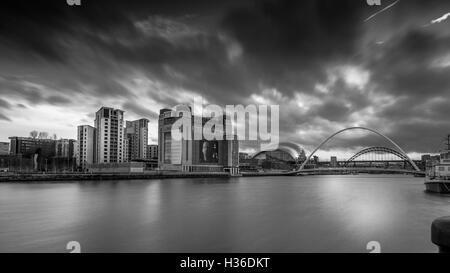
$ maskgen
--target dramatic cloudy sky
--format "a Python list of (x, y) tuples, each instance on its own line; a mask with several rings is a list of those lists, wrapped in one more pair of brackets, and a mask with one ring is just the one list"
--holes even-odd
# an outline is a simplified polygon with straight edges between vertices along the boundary
[[(6, 141), (11, 135), (26, 136), (34, 129), (67, 138), (76, 138), (76, 125), (92, 124), (95, 111), (102, 105), (125, 109), (127, 119), (146, 117), (151, 120), (150, 144), (156, 142), (157, 112), (162, 108), (190, 102), (194, 95), (201, 95), (211, 104), (278, 104), (281, 112), (280, 133), (282, 140), (297, 142), (308, 150), (335, 131), (348, 126), (367, 126), (383, 132), (399, 143), (410, 155), (438, 150), (443, 137), (450, 129), (450, 19), (445, 16), (450, 10), (450, 0), (381, 0), (381, 6), (369, 6), (365, 0), (247, 1), (185, 1), (119, 1), (83, 0), (80, 7), (69, 7), (64, 0), (24, 1), (7, 1), (0, 5), (0, 141)], [(322, 153), (323, 157), (333, 153), (343, 157), (363, 147), (386, 144), (381, 138), (362, 132), (356, 132), (334, 139)]]

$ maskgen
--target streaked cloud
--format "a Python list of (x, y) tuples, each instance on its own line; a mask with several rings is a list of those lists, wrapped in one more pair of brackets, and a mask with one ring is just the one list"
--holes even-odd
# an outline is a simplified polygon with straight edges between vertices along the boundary
[(447, 13), (440, 17), (431, 21), (431, 24), (440, 23), (446, 20), (447, 20), (450, 15), (450, 11), (449, 13)]
[(400, 0), (396, 0), (396, 1), (392, 3), (380, 10), (371, 15), (363, 21), (366, 22), (367, 22), (375, 17), (380, 14), (386, 11), (394, 6), (399, 2), (400, 2)]
[[(8, 24), (8, 31), (0, 31), (0, 140), (5, 141), (9, 135), (26, 135), (34, 129), (56, 133), (60, 136), (76, 138), (76, 125), (92, 122), (95, 111), (103, 104), (125, 109), (127, 119), (150, 118), (150, 138), (155, 142), (159, 109), (181, 103), (189, 103), (194, 96), (203, 96), (206, 101), (220, 105), (265, 103), (280, 104), (282, 141), (296, 142), (310, 149), (329, 134), (346, 126), (363, 125), (385, 132), (410, 153), (426, 152), (429, 146), (448, 131), (449, 102), (448, 91), (450, 87), (448, 53), (450, 34), (443, 23), (448, 18), (448, 14), (433, 20), (436, 27), (424, 28), (420, 25), (450, 9), (450, 2), (443, 0), (393, 2), (375, 13), (364, 1), (344, 0), (218, 1), (112, 1), (98, 0), (77, 11), (55, 1), (41, 2), (17, 0), (0, 9), (0, 25), (15, 20), (16, 24)], [(378, 138), (359, 133), (353, 141), (343, 138), (332, 142), (325, 149), (349, 153), (361, 146), (383, 145)]]

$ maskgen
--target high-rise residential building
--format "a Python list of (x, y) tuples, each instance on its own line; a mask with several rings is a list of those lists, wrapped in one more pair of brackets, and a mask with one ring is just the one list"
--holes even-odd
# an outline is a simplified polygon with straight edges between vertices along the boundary
[(9, 143), (7, 142), (0, 142), (0, 155), (8, 155), (9, 153)]
[(158, 157), (158, 145), (148, 145), (147, 148), (147, 159), (157, 159)]
[(133, 121), (126, 121), (126, 143), (127, 157), (126, 157), (129, 161), (133, 160), (146, 159), (148, 138), (148, 126), (149, 120), (145, 118)]
[(94, 158), (95, 160), (96, 146), (96, 130), (94, 127), (87, 125), (78, 126), (78, 136), (76, 157), (77, 159), (77, 165), (84, 169), (86, 168), (88, 164), (92, 164), (95, 163)]
[(95, 163), (119, 163), (126, 162), (125, 147), (124, 111), (107, 107), (102, 107), (96, 113), (95, 123), (96, 133), (96, 144)]
[[(158, 165), (161, 170), (179, 170), (187, 172), (229, 172), (236, 175), (239, 171), (239, 143), (236, 136), (231, 140), (227, 140), (225, 135), (220, 139), (214, 139), (210, 140), (204, 139), (194, 139), (194, 134), (197, 124), (203, 125), (211, 119), (193, 115), (189, 107), (181, 105), (171, 109), (162, 109), (160, 112), (158, 128)], [(191, 135), (190, 139), (177, 139), (172, 137), (172, 126), (181, 116), (181, 111), (188, 112), (191, 118)], [(224, 116), (223, 123), (223, 132), (226, 132), (226, 127), (232, 125)]]

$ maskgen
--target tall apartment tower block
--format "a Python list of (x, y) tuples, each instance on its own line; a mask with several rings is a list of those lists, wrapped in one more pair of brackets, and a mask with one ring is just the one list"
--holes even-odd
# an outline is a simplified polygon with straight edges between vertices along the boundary
[(144, 118), (139, 120), (131, 121), (126, 121), (126, 143), (127, 157), (128, 161), (139, 159), (146, 159), (147, 148), (148, 142), (148, 128), (149, 120)]
[(125, 145), (124, 113), (124, 111), (107, 107), (102, 107), (96, 113), (95, 123), (96, 133), (96, 144), (95, 163), (119, 163), (126, 162)]

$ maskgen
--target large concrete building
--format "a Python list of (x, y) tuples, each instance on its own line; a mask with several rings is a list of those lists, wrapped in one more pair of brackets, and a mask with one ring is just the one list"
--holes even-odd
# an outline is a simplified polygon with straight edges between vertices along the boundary
[[(210, 119), (193, 116), (189, 110), (189, 115), (191, 116), (192, 136), (192, 140), (186, 139), (178, 140), (172, 137), (172, 126), (180, 117), (179, 109), (190, 109), (186, 106), (181, 105), (171, 109), (162, 109), (160, 112), (158, 127), (158, 144), (159, 148), (158, 161), (159, 168), (163, 170), (179, 170), (187, 172), (229, 172), (232, 174), (237, 174), (239, 170), (239, 143), (236, 136), (233, 140), (226, 140), (225, 136), (220, 140), (208, 140), (204, 139), (198, 140), (194, 140), (195, 123), (194, 119), (200, 119), (202, 126)], [(226, 130), (226, 126), (232, 126), (224, 117), (223, 123), (224, 133)]]
[(124, 112), (124, 111), (107, 107), (103, 107), (98, 111), (96, 113), (95, 123), (96, 133), (96, 152), (94, 161), (97, 163), (120, 163), (126, 161), (125, 146)]
[(47, 158), (54, 157), (56, 149), (55, 148), (56, 141), (51, 139), (44, 139), (25, 137), (10, 137), (10, 153), (13, 155), (21, 155), (25, 157), (29, 157), (37, 154), (40, 156)]
[(246, 159), (240, 161), (240, 170), (251, 171), (263, 170), (266, 171), (278, 171), (282, 170), (286, 171), (290, 171), (297, 168), (299, 164), (306, 160), (306, 155), (304, 149), (298, 144), (291, 142), (282, 142), (278, 144), (257, 152), (253, 154)]
[(148, 126), (149, 120), (144, 118), (139, 120), (131, 121), (127, 121), (126, 124), (126, 158), (128, 161), (137, 160), (141, 160), (146, 159), (147, 155), (148, 131)]
[(160, 169), (168, 169), (181, 170), (182, 146), (182, 142), (178, 140), (172, 140), (171, 131), (173, 123), (178, 119), (176, 112), (171, 109), (161, 109), (158, 124), (158, 144), (159, 148), (158, 161), (158, 165)]
[(7, 142), (0, 142), (0, 155), (8, 155), (9, 153), (9, 143)]
[(87, 165), (95, 163), (96, 143), (96, 130), (94, 127), (87, 125), (78, 126), (78, 137), (76, 157), (77, 159), (77, 165), (83, 169), (86, 169)]
[(56, 141), (52, 139), (45, 139), (25, 137), (10, 137), (10, 155), (14, 163), (10, 165), (10, 170), (31, 171), (46, 171), (52, 168), (55, 156), (56, 148)]

